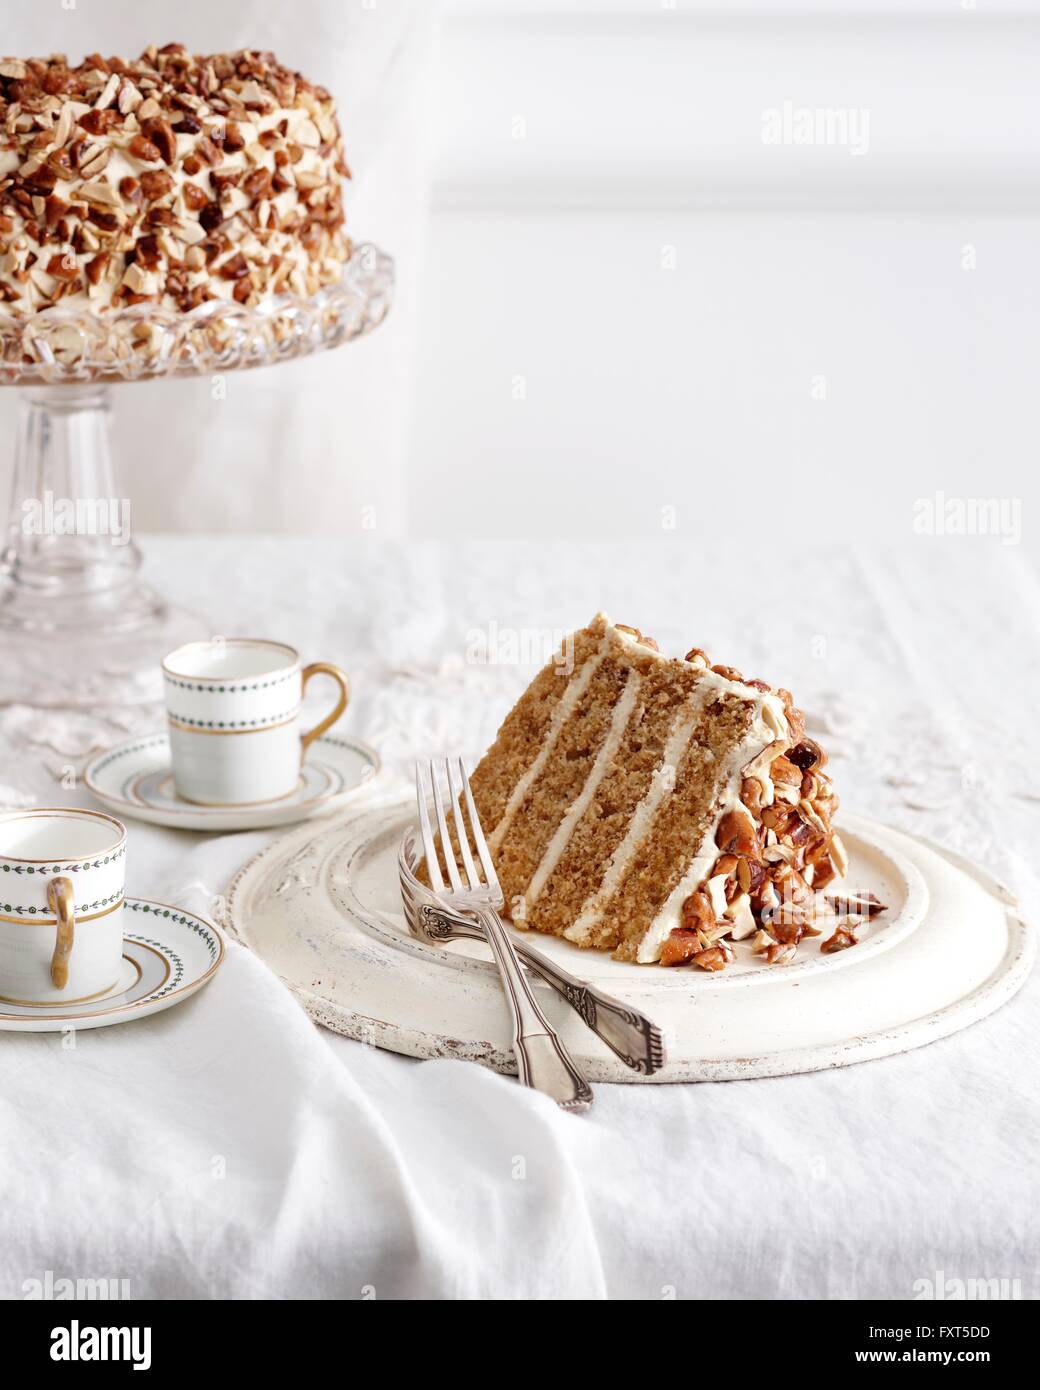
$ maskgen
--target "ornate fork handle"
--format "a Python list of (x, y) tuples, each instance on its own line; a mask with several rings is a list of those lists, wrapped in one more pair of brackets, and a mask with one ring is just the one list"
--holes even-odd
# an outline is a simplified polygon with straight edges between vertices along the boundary
[[(665, 1065), (665, 1050), (662, 1035), (656, 1025), (643, 1014), (593, 986), (576, 978), (525, 943), (511, 938), (509, 943), (525, 964), (539, 975), (575, 1010), (590, 1029), (605, 1042), (626, 1065), (643, 1075), (651, 1075)], [(445, 909), (426, 904), (421, 909), (424, 933), (443, 941), (459, 936), (479, 939), (485, 934), (468, 919)]]
[(535, 1000), (510, 940), (494, 909), (474, 906), (472, 910), (494, 954), (511, 1007), (514, 1021), (514, 1050), (522, 1083), (550, 1095), (563, 1109), (584, 1110), (593, 1100), (591, 1089), (575, 1067)]

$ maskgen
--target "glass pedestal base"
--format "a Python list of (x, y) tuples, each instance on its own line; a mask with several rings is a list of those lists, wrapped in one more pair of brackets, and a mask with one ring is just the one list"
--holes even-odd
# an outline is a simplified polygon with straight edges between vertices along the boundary
[(140, 582), (141, 557), (131, 538), (129, 499), (121, 495), (109, 442), (110, 384), (266, 366), (329, 349), (361, 337), (378, 327), (391, 307), (394, 281), (393, 260), (370, 244), (356, 247), (340, 281), (309, 296), (282, 294), (252, 308), (216, 298), (183, 315), (147, 302), (102, 314), (60, 304), (25, 319), (9, 315), (0, 304), (0, 383), (21, 387), (22, 397), (10, 510), (0, 556), (0, 734), (15, 732), (21, 742), (58, 744), (57, 734), (84, 720), (58, 713), (85, 711), (133, 733), (141, 726), (131, 711), (159, 710), (162, 696), (160, 659), (181, 643), (210, 635), (205, 621), (168, 605)]
[(0, 561), (0, 705), (25, 704), (40, 709), (120, 710), (162, 702), (159, 661), (172, 647), (205, 633), (202, 621), (169, 606), (140, 581), (141, 554), (130, 537), (130, 503), (119, 495), (109, 442), (110, 390), (102, 384), (30, 386), (23, 391), (15, 457), (14, 483), (5, 544)]

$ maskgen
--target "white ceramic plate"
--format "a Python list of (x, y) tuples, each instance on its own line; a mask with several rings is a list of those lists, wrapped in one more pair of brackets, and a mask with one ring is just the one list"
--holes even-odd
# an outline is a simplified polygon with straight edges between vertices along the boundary
[[(767, 967), (753, 958), (720, 974), (619, 963), (607, 956), (530, 933), (529, 943), (649, 1014), (665, 1032), (668, 1060), (664, 1069), (647, 1079), (625, 1067), (549, 988), (536, 980), (540, 1001), (591, 1081), (654, 1082), (731, 1079), (817, 1070), (897, 1053), (947, 1035), (985, 1016), (1011, 997), (1025, 979), (1035, 954), (1034, 934), (1018, 919), (1012, 900), (983, 873), (909, 836), (861, 818), (844, 816), (840, 827), (851, 858), (845, 887), (875, 891), (889, 907), (860, 945), (826, 957), (813, 942), (803, 943), (794, 965)], [(505, 1072), (514, 1071), (508, 1018), (496, 971), (479, 946), (466, 942), (438, 948), (411, 938), (404, 923), (396, 864), (399, 845), (415, 814), (412, 802), (376, 811), (359, 807), (329, 822), (292, 831), (249, 862), (231, 886), (227, 923), (232, 931), (280, 973), (316, 1020), (338, 1032), (415, 1057), (466, 1057)]]
[[(893, 947), (922, 921), (928, 908), (928, 891), (921, 873), (909, 859), (890, 847), (885, 849), (867, 834), (842, 829), (850, 859), (850, 873), (827, 887), (822, 897), (869, 893), (885, 905), (885, 911), (863, 925), (856, 947), (832, 954), (822, 954), (819, 946), (834, 929), (821, 918), (822, 936), (803, 941), (793, 962), (785, 967), (771, 966), (745, 942), (733, 942), (736, 958), (723, 972), (705, 972), (694, 966), (662, 968), (614, 960), (608, 952), (582, 949), (565, 939), (521, 930), (508, 923), (509, 930), (569, 972), (598, 985), (610, 993), (630, 993), (634, 990), (673, 988), (685, 992), (745, 985), (782, 969), (786, 978), (835, 969)], [(349, 873), (334, 875), (334, 895), (345, 911), (371, 918), (370, 927), (397, 940), (408, 927), (403, 918), (369, 914), (370, 889), (386, 876), (379, 849), (371, 844), (353, 862)], [(485, 960), (487, 954), (476, 941), (460, 941), (439, 949), (409, 938), (398, 943), (404, 949), (444, 950)], [(405, 828), (401, 855), (412, 870), (422, 860), (417, 823)], [(411, 873), (407, 883), (413, 902), (437, 900)]]
[(248, 807), (211, 807), (192, 804), (178, 797), (171, 774), (169, 743), (165, 733), (127, 741), (95, 757), (85, 768), (84, 781), (95, 797), (115, 814), (169, 827), (200, 831), (227, 832), (283, 826), (325, 815), (342, 806), (354, 793), (369, 786), (381, 767), (378, 754), (362, 741), (336, 734), (326, 734), (315, 740), (304, 764), (299, 787), (292, 796)]
[(74, 1005), (55, 1004), (34, 1006), (0, 1003), (0, 1031), (40, 1032), (99, 1028), (139, 1019), (178, 1004), (201, 988), (216, 972), (225, 957), (222, 934), (210, 922), (184, 909), (144, 899), (127, 897), (123, 910), (124, 949), (121, 977), (115, 988), (99, 998)]

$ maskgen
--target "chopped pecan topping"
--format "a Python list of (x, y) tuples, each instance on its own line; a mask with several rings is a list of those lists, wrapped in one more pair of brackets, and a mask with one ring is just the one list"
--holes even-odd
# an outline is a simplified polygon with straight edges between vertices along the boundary
[(696, 931), (680, 929), (673, 930), (663, 944), (660, 957), (660, 964), (667, 966), (684, 964), (701, 951), (702, 947)]
[(831, 937), (820, 944), (820, 951), (824, 954), (830, 954), (846, 949), (857, 944), (857, 938), (854, 926), (847, 923), (838, 926)]
[(197, 211), (205, 207), (210, 200), (208, 195), (196, 184), (189, 181), (184, 184), (182, 191), (186, 206), (192, 210)]
[(782, 943), (770, 946), (765, 950), (764, 955), (768, 964), (788, 964), (794, 959), (796, 952), (796, 945)]
[(45, 220), (48, 226), (54, 226), (62, 219), (69, 210), (70, 205), (60, 198), (52, 194), (47, 197), (45, 205)]
[(747, 815), (737, 810), (732, 810), (725, 813), (720, 820), (715, 836), (716, 846), (725, 853), (758, 858), (759, 842), (754, 825)]
[(696, 930), (709, 931), (716, 927), (716, 918), (709, 894), (701, 889), (696, 891), (683, 902), (681, 909), (681, 923), (684, 928)]
[(746, 778), (742, 782), (740, 796), (742, 802), (756, 817), (760, 816), (762, 807), (763, 787), (761, 782), (757, 777)]
[(724, 969), (727, 963), (727, 955), (721, 946), (715, 945), (692, 956), (692, 963), (702, 969), (708, 971), (719, 971)]
[(636, 641), (654, 651), (658, 651), (659, 647), (655, 639), (644, 634), (638, 629), (625, 624), (615, 624), (618, 630), (624, 632), (633, 637)]
[(271, 171), (265, 168), (259, 168), (248, 175), (242, 184), (243, 192), (254, 202), (270, 197), (272, 193), (272, 178)]
[[(88, 300), (93, 311), (155, 298), (185, 310), (217, 295), (247, 304), (284, 291), (308, 296), (337, 278), (351, 248), (345, 235), (338, 180), (347, 171), (332, 100), (326, 91), (278, 64), (271, 54), (249, 50), (198, 58), (177, 44), (150, 48), (136, 61), (90, 55), (72, 69), (64, 57), (0, 60), (0, 119), (6, 117), (4, 175), (0, 176), (0, 291), (7, 311), (24, 317), (59, 301)], [(214, 189), (185, 186), (212, 169)], [(238, 155), (245, 168), (220, 172), (225, 159)], [(222, 231), (223, 244), (196, 249)], [(120, 162), (133, 161), (132, 175)]]
[(823, 767), (826, 763), (826, 757), (821, 748), (812, 739), (804, 738), (787, 751), (786, 757), (803, 772), (819, 767)]
[(79, 270), (76, 257), (70, 253), (66, 252), (51, 257), (47, 264), (47, 273), (62, 281), (73, 281), (79, 279)]
[(164, 197), (171, 192), (175, 184), (169, 173), (164, 170), (147, 170), (140, 175), (140, 184), (145, 199), (150, 202), (156, 201)]
[(169, 120), (162, 118), (156, 118), (142, 123), (142, 130), (147, 139), (159, 152), (160, 156), (165, 164), (170, 165), (174, 163), (177, 143), (175, 133)]
[(132, 137), (128, 145), (128, 152), (135, 158), (141, 161), (158, 162), (161, 158), (161, 153), (157, 145), (143, 134), (138, 133)]
[(774, 759), (771, 765), (770, 774), (774, 783), (792, 784), (800, 789), (802, 777), (802, 770), (786, 755), (781, 755)]
[(239, 252), (221, 265), (219, 272), (222, 278), (234, 280), (238, 280), (249, 273), (249, 267), (244, 256)]
[(885, 906), (874, 894), (867, 892), (862, 892), (845, 896), (828, 896), (825, 901), (840, 915), (847, 915), (864, 916), (871, 918), (886, 910)]
[(110, 260), (110, 252), (100, 252), (87, 263), (85, 268), (88, 281), (92, 284), (97, 284)]

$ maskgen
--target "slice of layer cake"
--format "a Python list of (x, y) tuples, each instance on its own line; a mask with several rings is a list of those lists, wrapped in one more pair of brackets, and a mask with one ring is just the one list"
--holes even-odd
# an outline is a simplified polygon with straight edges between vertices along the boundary
[(633, 961), (721, 969), (734, 957), (729, 940), (746, 938), (772, 962), (789, 961), (801, 936), (815, 933), (813, 895), (846, 870), (845, 852), (830, 823), (837, 804), (818, 744), (805, 736), (803, 718), (786, 691), (749, 681), (694, 649), (682, 661), (664, 657), (652, 640), (601, 615), (568, 640), (513, 708), (472, 777), (473, 790), (513, 922)]

